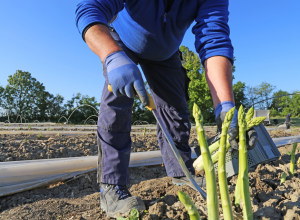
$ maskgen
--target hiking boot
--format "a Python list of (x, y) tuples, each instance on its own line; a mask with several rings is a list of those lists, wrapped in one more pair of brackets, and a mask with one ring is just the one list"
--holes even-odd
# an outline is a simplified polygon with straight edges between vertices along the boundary
[[(197, 191), (193, 185), (188, 179), (186, 176), (182, 176), (184, 177), (173, 177), (172, 179), (172, 183), (176, 185), (182, 186), (186, 184), (192, 188)], [(198, 184), (201, 189), (206, 188), (206, 181), (205, 177), (193, 175), (192, 176), (197, 184)]]
[(144, 211), (145, 210), (145, 206), (143, 201), (138, 197), (132, 196), (125, 185), (116, 185), (101, 183), (100, 186), (100, 190), (101, 194), (100, 199), (100, 203), (101, 209), (105, 211), (107, 216), (110, 217), (117, 217), (123, 214), (125, 214), (129, 213), (131, 209), (136, 209), (140, 211)]

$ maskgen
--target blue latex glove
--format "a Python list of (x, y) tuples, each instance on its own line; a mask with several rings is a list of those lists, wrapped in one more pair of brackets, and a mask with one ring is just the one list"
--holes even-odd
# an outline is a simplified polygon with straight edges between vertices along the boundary
[[(229, 138), (229, 142), (231, 145), (230, 151), (234, 150), (238, 150), (239, 146), (238, 145), (237, 138), (239, 133), (238, 122), (238, 111), (236, 108), (235, 113), (229, 128), (228, 131)], [(218, 132), (221, 132), (222, 126), (222, 124), (225, 118), (226, 114), (231, 108), (235, 106), (233, 102), (229, 101), (225, 101), (220, 103), (219, 103), (215, 109), (215, 113), (218, 130)], [(247, 149), (250, 150), (254, 148), (258, 140), (258, 136), (257, 132), (253, 129), (250, 129), (250, 130), (246, 132), (247, 144)]]
[(143, 80), (142, 79), (141, 74), (136, 64), (128, 57), (124, 51), (118, 51), (114, 52), (107, 56), (104, 62), (106, 66), (108, 79), (110, 84), (111, 84), (114, 95), (118, 97), (124, 95), (130, 98), (135, 98), (136, 92), (144, 106), (149, 105), (149, 99), (147, 95)]

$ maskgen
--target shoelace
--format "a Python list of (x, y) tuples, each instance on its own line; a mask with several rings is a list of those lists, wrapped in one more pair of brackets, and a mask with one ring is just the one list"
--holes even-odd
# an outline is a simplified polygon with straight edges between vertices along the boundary
[(119, 193), (119, 198), (117, 199), (122, 200), (123, 200), (131, 196), (131, 195), (126, 186), (124, 185), (117, 185), (115, 186), (116, 192), (118, 195)]

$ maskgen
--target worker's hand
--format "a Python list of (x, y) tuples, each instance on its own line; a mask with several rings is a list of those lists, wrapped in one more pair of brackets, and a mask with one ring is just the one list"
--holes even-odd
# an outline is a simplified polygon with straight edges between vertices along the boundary
[[(239, 129), (238, 124), (238, 112), (236, 108), (235, 113), (229, 128), (228, 130), (229, 140), (228, 140), (231, 146), (230, 150), (228, 151), (238, 150), (239, 147), (238, 142)], [(219, 103), (215, 110), (216, 119), (218, 130), (218, 132), (221, 132), (222, 128), (222, 124), (224, 121), (226, 114), (231, 108), (235, 106), (233, 102), (229, 101), (227, 101)], [(246, 132), (247, 149), (250, 150), (254, 148), (258, 140), (258, 136), (256, 131), (253, 128)]]
[(130, 98), (134, 98), (137, 93), (143, 105), (145, 106), (149, 105), (149, 99), (147, 95), (143, 80), (142, 79), (141, 74), (136, 64), (128, 57), (124, 51), (118, 51), (112, 53), (106, 57), (104, 62), (106, 66), (108, 79), (110, 84), (111, 84), (112, 90), (115, 96), (120, 97), (118, 96), (124, 95)]

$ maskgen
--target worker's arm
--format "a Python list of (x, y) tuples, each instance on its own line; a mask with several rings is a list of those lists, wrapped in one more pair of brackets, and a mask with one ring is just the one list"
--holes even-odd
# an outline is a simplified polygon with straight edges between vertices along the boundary
[(204, 64), (205, 66), (205, 70), (207, 82), (210, 89), (215, 109), (219, 103), (222, 102), (226, 101), (230, 101), (234, 103), (234, 98), (232, 84), (232, 65), (230, 61), (226, 58), (221, 56), (215, 56), (207, 59)]
[(111, 36), (108, 27), (108, 23), (124, 8), (124, 4), (123, 0), (80, 0), (76, 7), (75, 16), (76, 25), (78, 30), (82, 37), (87, 43), (91, 50), (97, 54), (101, 59), (104, 63), (104, 59), (110, 54), (114, 52), (122, 50), (114, 40)]
[(86, 32), (84, 37), (87, 44), (92, 51), (97, 55), (98, 55), (102, 62), (104, 62), (105, 58), (110, 54), (117, 51), (121, 51), (122, 49), (116, 42), (112, 37), (107, 26), (102, 24), (96, 24), (89, 28)]
[[(204, 63), (207, 82), (209, 86), (213, 100), (214, 105), (215, 109), (216, 120), (219, 130), (221, 130), (221, 126), (225, 117), (227, 111), (236, 105), (234, 103), (234, 98), (232, 84), (232, 65), (230, 61), (226, 58), (221, 56), (215, 56), (207, 59)], [(236, 139), (238, 135), (237, 110), (230, 126), (228, 130), (229, 137), (229, 141), (231, 145), (231, 149), (238, 150), (238, 143)], [(247, 132), (248, 137), (247, 140), (247, 147), (249, 151), (254, 148), (258, 140), (258, 136), (257, 132), (253, 129), (252, 129)]]
[(114, 95), (119, 96), (124, 95), (130, 98), (133, 98), (137, 92), (141, 100), (144, 105), (149, 105), (149, 100), (141, 76), (140, 72), (137, 66), (126, 54), (113, 38), (110, 33), (107, 25), (97, 24), (89, 28), (86, 32), (84, 38), (89, 47), (94, 53), (98, 55), (103, 62), (107, 72), (107, 76), (110, 84), (111, 84)]

